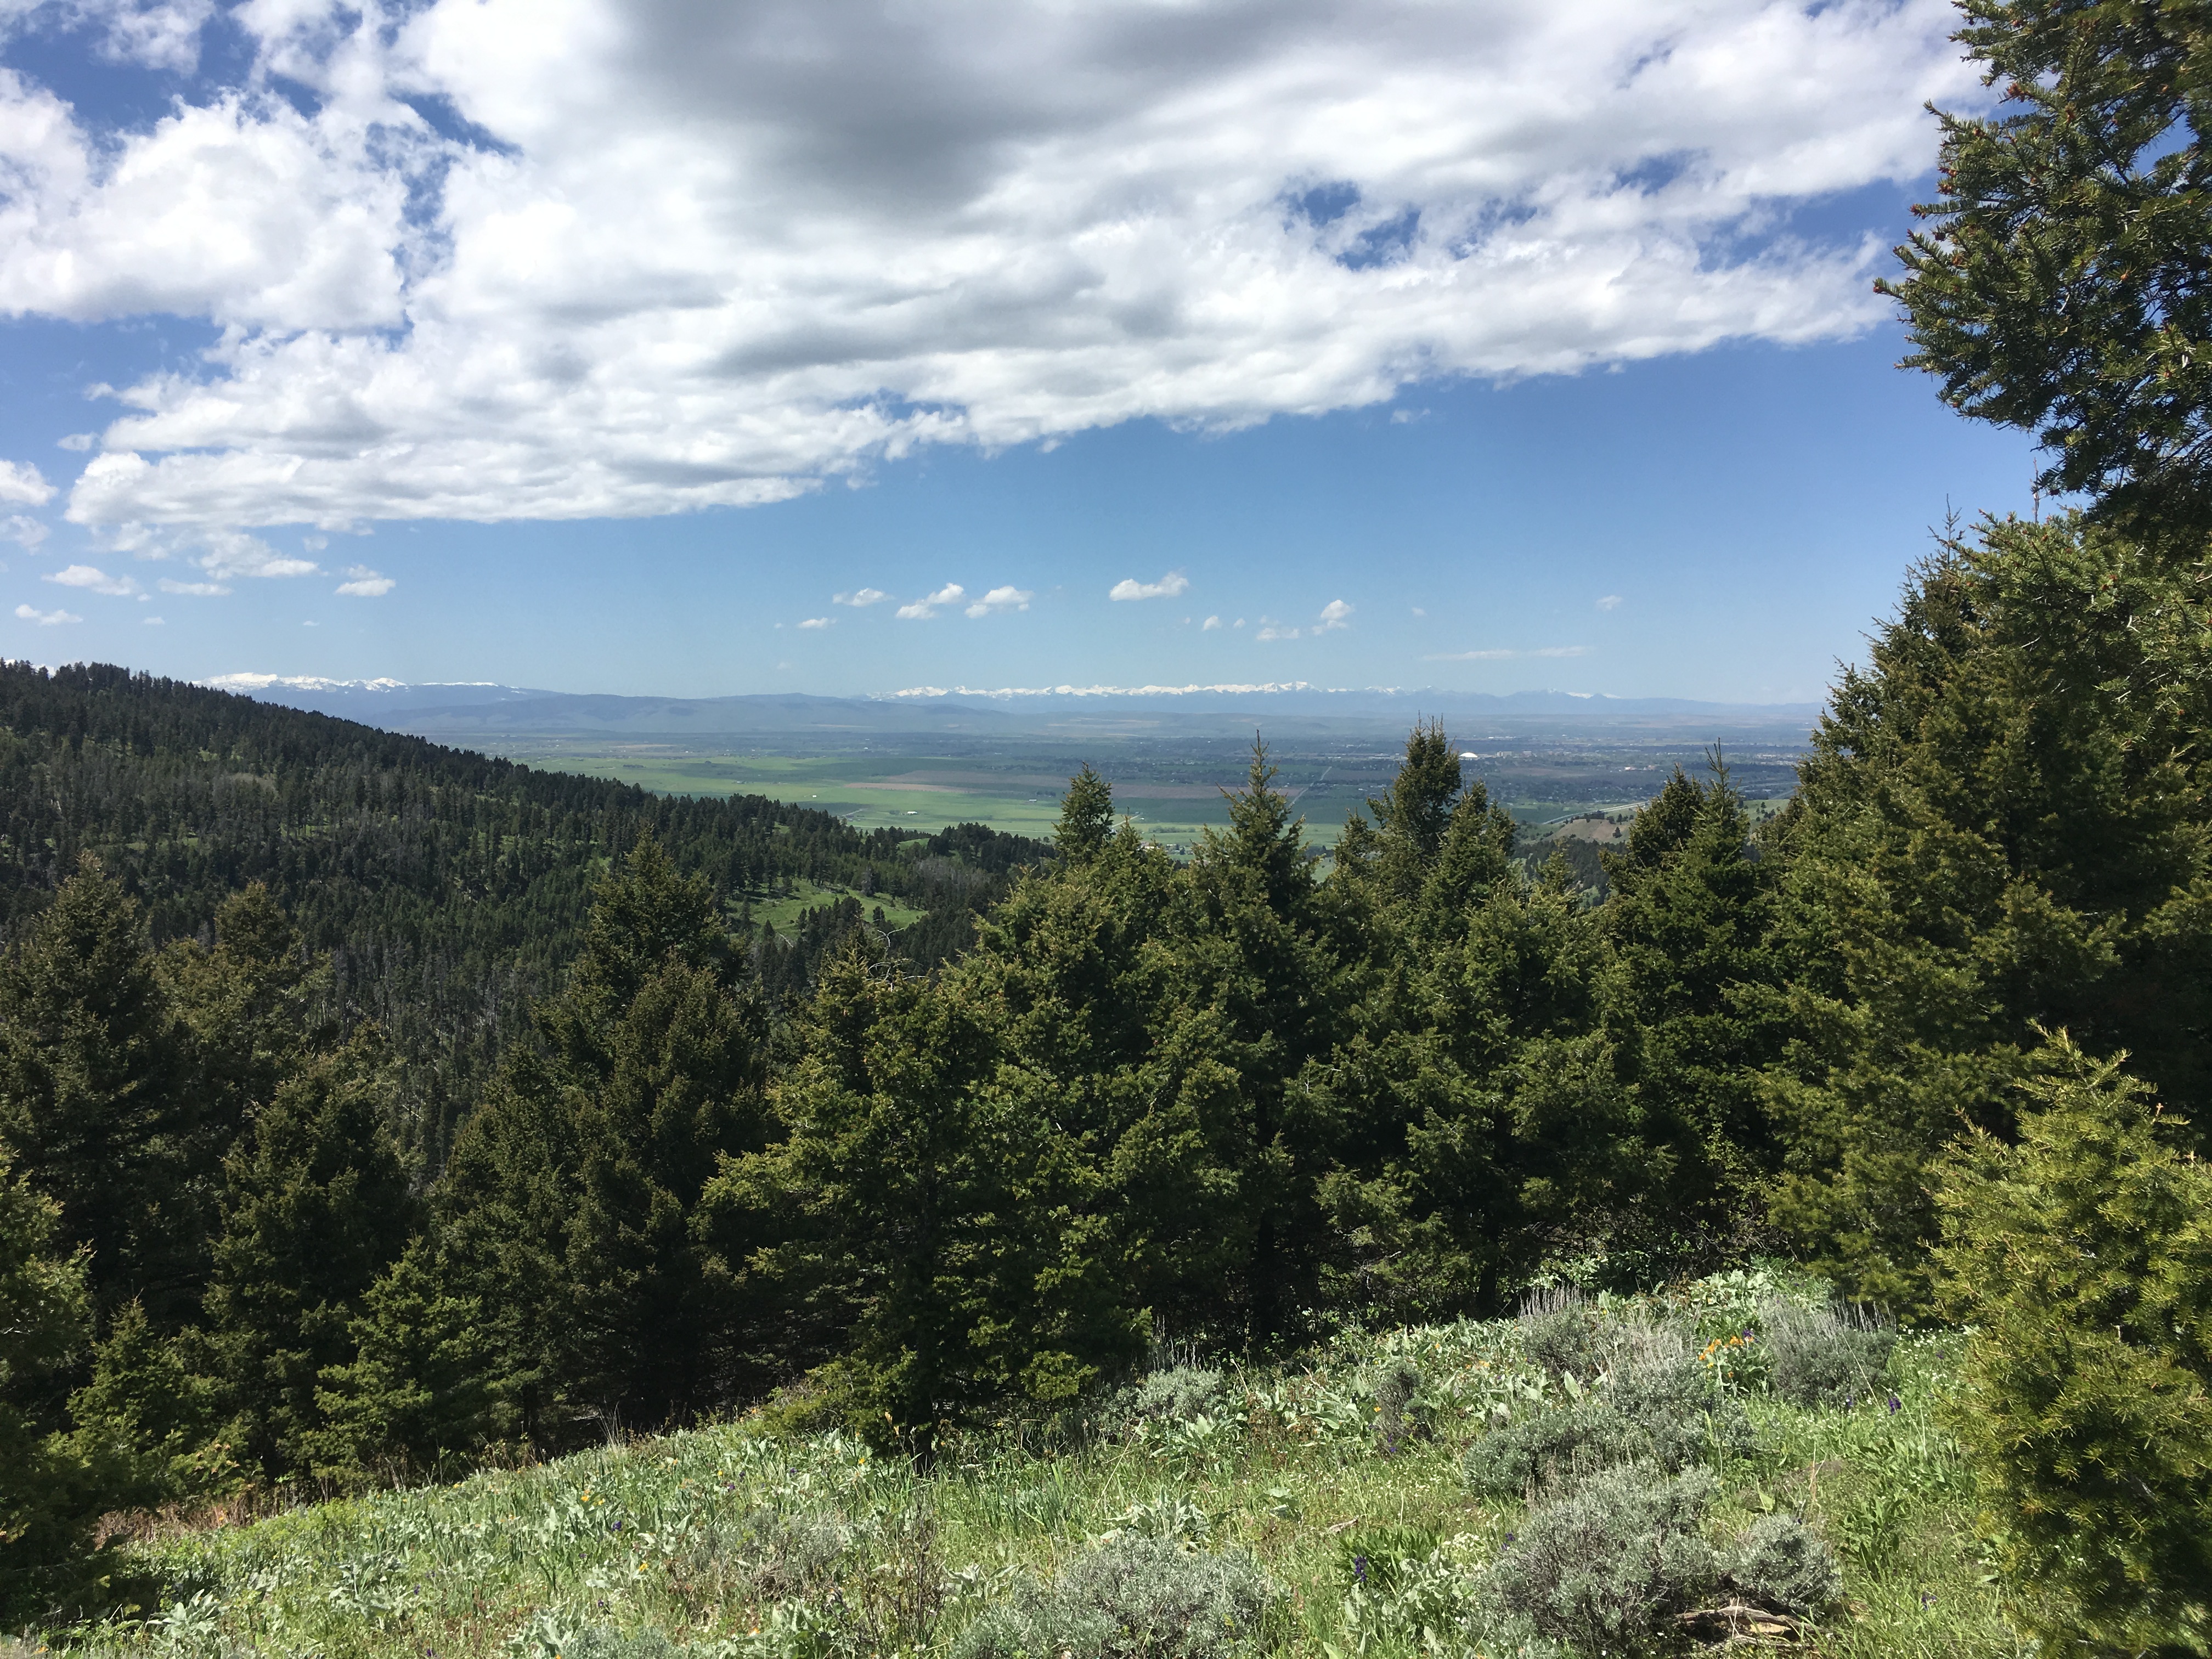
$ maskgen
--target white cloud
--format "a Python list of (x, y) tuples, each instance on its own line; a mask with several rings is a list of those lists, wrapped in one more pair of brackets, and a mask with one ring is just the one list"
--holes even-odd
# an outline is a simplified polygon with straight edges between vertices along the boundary
[(109, 596), (124, 597), (140, 595), (142, 591), (138, 584), (129, 577), (112, 577), (95, 567), (82, 564), (72, 564), (62, 570), (45, 575), (43, 580)]
[(66, 451), (81, 452), (89, 451), (94, 441), (94, 434), (88, 433), (69, 434), (57, 441), (57, 447)]
[(313, 561), (282, 555), (258, 538), (234, 531), (211, 532), (206, 538), (206, 551), (196, 561), (201, 568), (216, 579), (248, 578), (289, 578), (318, 574), (320, 567)]
[(1479, 649), (1455, 653), (1437, 653), (1424, 656), (1421, 659), (1426, 661), (1477, 661), (1536, 659), (1574, 658), (1588, 654), (1589, 647), (1583, 646), (1565, 646), (1523, 650), (1504, 648)]
[(1340, 599), (1329, 601), (1320, 612), (1313, 631), (1316, 634), (1347, 628), (1355, 607)]
[(0, 459), (0, 502), (42, 507), (57, 493), (54, 486), (46, 482), (35, 465)]
[(166, 625), (166, 619), (159, 616), (149, 616), (142, 618), (142, 625), (157, 626)]
[(25, 514), (13, 514), (0, 521), (0, 538), (15, 543), (27, 551), (35, 551), (47, 538), (50, 532), (46, 525)]
[(864, 608), (884, 601), (890, 597), (884, 591), (872, 587), (864, 586), (849, 592), (842, 592), (833, 596), (833, 603), (856, 608)]
[(202, 597), (225, 596), (234, 591), (229, 587), (217, 583), (179, 581), (167, 578), (161, 578), (156, 584), (161, 592), (173, 594)]
[(302, 546), (307, 551), (314, 552), (324, 550), (328, 547), (329, 541), (326, 536), (318, 534), (302, 537)]
[[(1255, 637), (1263, 641), (1297, 640), (1303, 636), (1303, 630), (1297, 627), (1277, 623), (1262, 616)], [(1241, 619), (1237, 626), (1243, 626)]]
[(797, 625), (801, 630), (823, 630), (834, 626), (836, 619), (831, 617), (824, 617), (802, 620)]
[(1609, 594), (1600, 598), (1595, 603), (1597, 609), (1602, 611), (1611, 611), (1620, 608), (1624, 602), (1622, 596), (1616, 594)]
[(978, 618), (995, 613), (1011, 611), (1026, 611), (1034, 596), (1034, 591), (1019, 589), (1009, 585), (993, 588), (979, 599), (966, 607), (965, 614), (971, 618)]
[[(1148, 416), (1210, 428), (1383, 402), (1419, 378), (1566, 372), (1749, 338), (1795, 343), (1850, 335), (1887, 313), (1865, 281), (1879, 241), (1793, 237), (1790, 209), (1924, 171), (1935, 142), (1923, 105), (1978, 100), (1947, 0), (1501, 0), (1447, 7), (1419, 0), (1102, 0), (1079, 8), (988, 0), (947, 7), (637, 0), (431, 0), (406, 7), (256, 0), (226, 12), (254, 60), (226, 86), (202, 81), (155, 120), (102, 126), (19, 70), (0, 72), (0, 311), (83, 320), (169, 313), (216, 325), (208, 356), (133, 384), (70, 497), (78, 523), (234, 526), (648, 514), (781, 499), (933, 442), (1003, 447)], [(112, 54), (171, 68), (190, 63), (207, 0), (86, 0)]]
[(342, 597), (379, 598), (389, 593), (397, 585), (395, 580), (364, 565), (355, 565), (348, 568), (345, 574), (349, 579), (336, 588), (335, 592)]
[(1140, 583), (1133, 579), (1124, 579), (1109, 589), (1109, 599), (1116, 601), (1137, 601), (1164, 597), (1176, 597), (1186, 592), (1189, 585), (1187, 576), (1181, 570), (1166, 574), (1156, 583)]
[(935, 616), (937, 607), (955, 604), (965, 597), (965, 590), (960, 584), (947, 585), (925, 598), (901, 606), (895, 614), (898, 618), (916, 620), (927, 619)]
[(19, 604), (14, 613), (18, 618), (35, 623), (42, 627), (80, 623), (83, 620), (82, 617), (58, 608), (52, 611), (41, 612), (27, 604)]
[(1209, 615), (1201, 624), (1201, 631), (1212, 631), (1218, 629), (1223, 626), (1219, 615)]

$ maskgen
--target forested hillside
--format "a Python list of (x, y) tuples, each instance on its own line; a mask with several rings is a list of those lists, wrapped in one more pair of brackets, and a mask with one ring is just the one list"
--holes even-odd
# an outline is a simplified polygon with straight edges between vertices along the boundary
[(328, 969), (316, 1006), (346, 1030), (363, 1019), (378, 1022), (402, 1061), (408, 1130), (436, 1164), (495, 1060), (576, 951), (593, 880), (644, 833), (653, 833), (680, 869), (708, 873), (725, 896), (753, 969), (777, 1001), (803, 994), (817, 962), (866, 911), (857, 899), (823, 908), (782, 939), (750, 926), (748, 903), (793, 878), (899, 899), (931, 913), (901, 946), (924, 964), (966, 941), (969, 912), (1001, 893), (1009, 870), (1048, 849), (969, 825), (933, 837), (854, 831), (829, 814), (753, 797), (689, 801), (572, 775), (541, 771), (334, 719), (100, 665), (44, 670), (0, 662), (0, 933), (16, 934), (88, 853), (143, 906), (151, 940), (206, 939), (222, 903), (250, 884), (261, 883)]

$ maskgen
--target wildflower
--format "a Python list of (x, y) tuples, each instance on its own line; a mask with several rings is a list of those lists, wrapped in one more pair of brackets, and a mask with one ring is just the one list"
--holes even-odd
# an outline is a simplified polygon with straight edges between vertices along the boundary
[(1354, 1555), (1353, 1565), (1356, 1581), (1362, 1583), (1365, 1583), (1367, 1578), (1367, 1558), (1364, 1555)]
[(1901, 1401), (1896, 1394), (1893, 1393), (1888, 1396), (1887, 1409), (1890, 1414), (1894, 1415), (1901, 1407)]

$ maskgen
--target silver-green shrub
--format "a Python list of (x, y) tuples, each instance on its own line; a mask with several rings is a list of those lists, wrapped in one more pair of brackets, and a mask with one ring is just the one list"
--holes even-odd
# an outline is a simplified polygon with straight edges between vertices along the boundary
[(1775, 1393), (1793, 1404), (1806, 1407), (1845, 1405), (1870, 1397), (1883, 1377), (1898, 1337), (1889, 1322), (1857, 1308), (1834, 1305), (1809, 1309), (1794, 1303), (1771, 1304), (1763, 1322), (1771, 1358), (1771, 1381)]
[(1668, 1478), (1646, 1468), (1628, 1467), (1601, 1473), (1528, 1516), (1516, 1541), (1500, 1556), (1491, 1571), (1492, 1595), (1504, 1612), (1524, 1619), (1542, 1634), (1589, 1656), (1632, 1656), (1660, 1652), (1679, 1644), (1679, 1617), (1696, 1608), (1718, 1584), (1723, 1561), (1700, 1528), (1716, 1483), (1710, 1473), (1698, 1468)]
[(1557, 1486), (1599, 1470), (1631, 1463), (1646, 1464), (1667, 1474), (1747, 1454), (1754, 1443), (1752, 1427), (1741, 1405), (1720, 1391), (1700, 1364), (1686, 1359), (1626, 1369), (1610, 1384), (1570, 1403), (1508, 1419), (1479, 1438), (1466, 1454), (1462, 1472), (1470, 1488), (1489, 1496), (1507, 1497)]
[(953, 1644), (955, 1659), (1223, 1659), (1254, 1650), (1271, 1595), (1270, 1583), (1255, 1560), (1242, 1553), (1188, 1553), (1165, 1540), (1125, 1537), (1076, 1559), (1049, 1583), (1031, 1583), (984, 1613)]
[(1826, 1545), (1795, 1516), (1778, 1514), (1760, 1517), (1736, 1540), (1725, 1574), (1727, 1584), (1750, 1603), (1797, 1616), (1818, 1616), (1841, 1601), (1843, 1586), (1839, 1565)]

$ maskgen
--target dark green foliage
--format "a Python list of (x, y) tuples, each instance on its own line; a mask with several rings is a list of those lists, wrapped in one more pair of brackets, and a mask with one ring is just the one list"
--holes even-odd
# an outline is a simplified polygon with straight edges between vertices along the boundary
[(1819, 1617), (1842, 1601), (1842, 1573), (1833, 1554), (1798, 1516), (1776, 1513), (1755, 1520), (1728, 1553), (1723, 1584), (1752, 1605), (1799, 1617)]
[(204, 1282), (218, 1163), (237, 1122), (216, 1120), (193, 1087), (191, 1048), (149, 955), (142, 908), (89, 859), (0, 958), (0, 1132), (23, 1178), (58, 1206), (64, 1246), (87, 1250), (95, 1309), (105, 1316), (138, 1298), (159, 1329), (173, 1329), (187, 1317)]
[(340, 1051), (318, 1059), (281, 1085), (227, 1161), (222, 1220), (204, 1312), (207, 1349), (223, 1408), (235, 1418), (238, 1461), (270, 1476), (309, 1466), (325, 1422), (316, 1396), (322, 1373), (354, 1358), (352, 1326), (370, 1289), (403, 1251), (417, 1222), (409, 1176), (390, 1128), (392, 1086), (388, 1060), (374, 1032), (367, 1029)]
[(2030, 1626), (2056, 1647), (2127, 1653), (2168, 1644), (2201, 1652), (2212, 1620), (2212, 1170), (2178, 1148), (2189, 1129), (2148, 1103), (2149, 1089), (2111, 1062), (2095, 1062), (2063, 1035), (2054, 1040), (2013, 1146), (1978, 1134), (1949, 1166), (1942, 1195), (1946, 1231), (1942, 1259), (1946, 1311), (1974, 1328), (1954, 1424), (1984, 1489), (2006, 1518), (2002, 1555)]
[(1917, 575), (1898, 617), (1875, 635), (1867, 671), (1847, 671), (1818, 730), (1799, 795), (1767, 840), (1785, 870), (1777, 895), (1778, 946), (1788, 963), (1788, 1040), (1765, 1085), (1787, 1152), (1770, 1208), (1813, 1265), (1858, 1298), (1917, 1318), (1930, 1308), (1926, 1261), (1936, 1236), (1929, 1173), (1943, 1146), (1969, 1124), (2007, 1138), (2040, 1027), (2067, 1029), (2094, 1052), (2125, 1050), (2170, 1104), (2195, 1114), (2211, 1090), (2212, 837), (2202, 733), (2209, 728), (2197, 574), (2177, 574), (2110, 532), (2069, 519), (2037, 526), (2007, 520), (1952, 542)]
[(39, 1592), (59, 1586), (59, 1571), (81, 1547), (107, 1495), (86, 1457), (18, 1401), (35, 1399), (41, 1380), (72, 1358), (88, 1340), (90, 1321), (84, 1259), (60, 1246), (58, 1207), (15, 1175), (0, 1155), (0, 1617), (40, 1612)]
[(1939, 200), (1918, 210), (1933, 223), (1899, 252), (1909, 275), (1884, 289), (1904, 301), (1917, 351), (1907, 362), (1942, 377), (1945, 400), (1966, 414), (2036, 432), (2055, 459), (2039, 481), (2051, 493), (2097, 495), (2101, 507), (2143, 530), (2196, 531), (2212, 522), (2212, 168), (2203, 147), (2212, 106), (2212, 36), (2201, 7), (2131, 0), (1961, 0), (1967, 23), (1959, 36), (2001, 92), (1997, 109), (1984, 117), (1943, 116)]
[(763, 1095), (764, 1017), (753, 994), (741, 985), (706, 881), (682, 874), (650, 835), (599, 885), (593, 915), (562, 994), (539, 1011), (545, 1054), (514, 1056), (457, 1145), (441, 1194), (440, 1269), (451, 1296), (489, 1310), (487, 1394), (520, 1417), (513, 1425), (543, 1443), (560, 1443), (583, 1432), (586, 1423), (679, 1421), (726, 1398), (738, 1374), (742, 1308), (710, 1274), (708, 1253), (697, 1234), (701, 1200), (721, 1160), (759, 1151), (769, 1134)]
[(1787, 1303), (1768, 1309), (1762, 1318), (1762, 1337), (1771, 1357), (1773, 1392), (1792, 1403), (1804, 1407), (1843, 1406), (1869, 1401), (1884, 1375), (1897, 1338), (1894, 1328), (1878, 1316), (1844, 1304), (1811, 1310)]
[(1103, 1373), (1122, 1369), (1140, 1344), (1140, 1326), (1097, 1253), (1097, 1225), (1083, 1219), (1088, 1162), (1058, 1125), (1022, 1107), (1018, 1088), (994, 1085), (987, 1024), (961, 983), (902, 980), (857, 952), (832, 965), (800, 1030), (801, 1055), (778, 1085), (775, 1104), (787, 1136), (768, 1150), (732, 1159), (706, 1194), (702, 1227), (720, 1248), (733, 1292), (778, 1308), (781, 1355), (823, 1364), (819, 1382), (860, 1431), (926, 1451), (941, 1426), (1010, 1399), (1053, 1410), (1070, 1405)]
[(233, 1489), (242, 1477), (241, 1449), (223, 1431), (222, 1401), (204, 1334), (194, 1327), (167, 1336), (155, 1331), (135, 1301), (119, 1310), (94, 1352), (89, 1378), (70, 1395), (68, 1405), (77, 1444), (108, 1473), (111, 1500), (116, 1506), (151, 1507)]
[(1113, 833), (1111, 793), (1107, 781), (1086, 763), (1069, 782), (1054, 842), (1059, 856), (1071, 866), (1088, 863), (1103, 851)]
[[(674, 799), (599, 779), (544, 772), (334, 719), (96, 664), (48, 670), (0, 662), (0, 933), (19, 934), (88, 850), (141, 904), (155, 944), (207, 938), (225, 903), (258, 881), (331, 975), (304, 988), (321, 1016), (380, 1023), (398, 1056), (410, 1135), (434, 1171), (507, 1046), (527, 1036), (531, 1001), (556, 989), (579, 944), (598, 876), (649, 830), (685, 872), (704, 872), (760, 898), (799, 879), (876, 890), (931, 908), (928, 929), (964, 939), (971, 915), (1004, 893), (1009, 871), (1050, 857), (1042, 844), (966, 824), (922, 842), (893, 830), (863, 836), (830, 814), (754, 797)], [(751, 944), (775, 998), (797, 998), (862, 913), (855, 901), (831, 927), (815, 917), (774, 948)]]
[(1119, 1540), (1074, 1559), (1050, 1585), (1027, 1585), (979, 1617), (955, 1642), (952, 1651), (960, 1659), (1218, 1659), (1255, 1650), (1271, 1592), (1265, 1573), (1242, 1553), (1188, 1553), (1172, 1541), (1131, 1538)]
[(1491, 1574), (1492, 1593), (1504, 1609), (1526, 1619), (1540, 1632), (1589, 1655), (1632, 1656), (1664, 1652), (1680, 1642), (1675, 1620), (1697, 1607), (1718, 1583), (1723, 1561), (1702, 1534), (1702, 1522), (1714, 1488), (1712, 1476), (1700, 1469), (1668, 1478), (1632, 1466), (1601, 1474), (1526, 1517), (1517, 1540), (1500, 1555)]
[(488, 1377), (490, 1368), (481, 1304), (447, 1291), (428, 1240), (419, 1238), (361, 1298), (362, 1312), (349, 1329), (355, 1352), (349, 1361), (324, 1368), (315, 1398), (325, 1424), (313, 1447), (317, 1473), (349, 1480), (368, 1476), (436, 1476), (468, 1465), (495, 1431), (495, 1403)]

